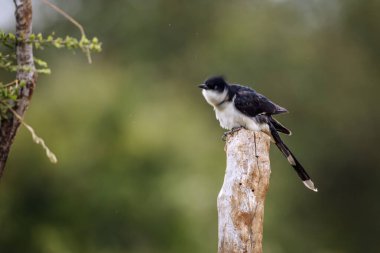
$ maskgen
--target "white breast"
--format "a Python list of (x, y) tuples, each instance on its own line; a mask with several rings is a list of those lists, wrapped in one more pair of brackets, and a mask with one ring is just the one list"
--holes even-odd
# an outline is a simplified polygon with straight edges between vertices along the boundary
[(226, 102), (219, 106), (215, 107), (214, 108), (216, 115), (216, 117), (219, 121), (222, 128), (229, 129), (229, 130), (236, 127), (244, 127), (251, 130), (256, 131), (260, 131), (261, 129), (261, 125), (256, 122), (255, 118), (251, 117), (249, 117), (238, 111), (234, 105), (233, 101), (229, 102)]

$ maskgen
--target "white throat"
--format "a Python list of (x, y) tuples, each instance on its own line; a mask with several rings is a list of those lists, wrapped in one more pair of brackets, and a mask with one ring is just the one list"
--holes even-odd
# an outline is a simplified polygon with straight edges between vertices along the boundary
[(227, 98), (228, 92), (227, 88), (226, 87), (222, 93), (214, 90), (208, 90), (204, 89), (202, 92), (202, 93), (206, 100), (209, 104), (215, 107), (221, 104)]

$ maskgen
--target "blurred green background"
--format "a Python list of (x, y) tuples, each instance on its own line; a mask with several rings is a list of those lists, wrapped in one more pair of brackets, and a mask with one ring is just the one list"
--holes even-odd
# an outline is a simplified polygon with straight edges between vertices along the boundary
[[(51, 49), (35, 53), (49, 62), (53, 73), (49, 76), (41, 75), (26, 120), (58, 155), (58, 165), (50, 164), (41, 148), (34, 144), (26, 130), (21, 128), (14, 144), (0, 188), (0, 253), (180, 253), (207, 253), (217, 251), (217, 221), (216, 198), (223, 181), (225, 166), (224, 144), (220, 138), (223, 132), (215, 118), (212, 108), (207, 105), (196, 86), (212, 74), (223, 74), (232, 82), (249, 85), (292, 112), (276, 118), (292, 129), (293, 137), (283, 137), (312, 176), (320, 192), (316, 194), (306, 189), (277, 149), (272, 147), (271, 157), (272, 177), (265, 208), (264, 239), (264, 253), (333, 253), (380, 252), (379, 149), (380, 35), (379, 0), (274, 0), (270, 1), (248, 0), (228, 1), (186, 0), (53, 1), (72, 15), (84, 26), (89, 37), (96, 36), (103, 42), (103, 53), (93, 56), (93, 65), (88, 65), (83, 54)], [(35, 17), (34, 32), (80, 35), (75, 26), (38, 1), (34, 1)], [(14, 22), (12, 1), (0, 0), (1, 15), (9, 19), (2, 28), (12, 31)], [(12, 80), (13, 76), (0, 71), (1, 80)]]

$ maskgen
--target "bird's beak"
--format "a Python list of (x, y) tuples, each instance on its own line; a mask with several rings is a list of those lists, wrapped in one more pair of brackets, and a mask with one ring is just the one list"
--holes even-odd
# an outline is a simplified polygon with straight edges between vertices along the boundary
[(207, 89), (207, 86), (205, 84), (201, 84), (197, 86), (202, 89)]

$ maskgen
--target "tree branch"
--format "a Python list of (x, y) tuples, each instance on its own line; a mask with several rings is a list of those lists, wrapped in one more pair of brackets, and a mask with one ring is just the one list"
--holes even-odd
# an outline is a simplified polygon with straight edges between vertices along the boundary
[(233, 135), (228, 137), (225, 148), (227, 156), (227, 167), (223, 185), (218, 197), (218, 235), (219, 239), (218, 244), (218, 253), (262, 253), (263, 224), (265, 196), (269, 186), (270, 170), (269, 152), (270, 142), (270, 138), (265, 134), (261, 132), (254, 132), (243, 129)]
[[(16, 46), (16, 54), (18, 69), (16, 76), (19, 84), (25, 81), (25, 86), (20, 89), (16, 106), (14, 108), (18, 115), (23, 116), (28, 107), (36, 82), (37, 77), (33, 60), (33, 50), (32, 45), (25, 42), (25, 39), (31, 35), (32, 31), (32, 0), (13, 0), (16, 8), (15, 14), (16, 20), (16, 35), (18, 39)], [(20, 121), (13, 115), (8, 119), (2, 119), (0, 133), (0, 178), (2, 176), (9, 153), (18, 128), (20, 125)]]

